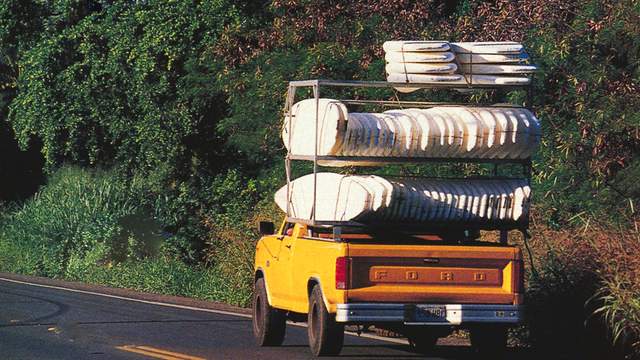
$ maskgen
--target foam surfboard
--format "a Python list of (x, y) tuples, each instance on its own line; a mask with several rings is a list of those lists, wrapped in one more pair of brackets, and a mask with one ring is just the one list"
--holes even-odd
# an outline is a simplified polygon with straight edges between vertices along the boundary
[(416, 127), (416, 144), (417, 148), (414, 152), (414, 156), (421, 157), (425, 157), (427, 153), (432, 153), (435, 148), (435, 141), (431, 139), (432, 134), (431, 125), (428, 117), (423, 112), (416, 109), (405, 109), (404, 112), (415, 119)]
[(465, 75), (466, 80), (467, 78), (468, 83), (480, 85), (526, 85), (531, 82), (531, 78), (525, 77), (517, 77), (493, 75), (477, 75)]
[(395, 62), (391, 62), (386, 65), (385, 69), (387, 73), (404, 73), (427, 74), (445, 74), (454, 73), (458, 68), (455, 63), (427, 63)]
[(436, 107), (434, 108), (428, 109), (424, 112), (439, 112), (453, 119), (454, 123), (457, 123), (459, 129), (455, 135), (458, 138), (456, 142), (455, 151), (452, 156), (463, 157), (468, 153), (476, 149), (480, 142), (478, 130), (479, 128), (477, 119), (471, 114), (467, 113), (465, 108), (459, 107)]
[(388, 41), (383, 44), (383, 48), (385, 52), (396, 51), (409, 51), (432, 52), (440, 52), (449, 50), (450, 46), (448, 42), (444, 41)]
[(406, 62), (413, 63), (445, 63), (453, 61), (455, 57), (454, 53), (450, 52), (408, 52), (393, 51), (385, 53), (385, 61), (392, 63), (402, 63)]
[(515, 144), (530, 144), (530, 135), (531, 129), (529, 125), (529, 119), (524, 112), (519, 109), (512, 108), (510, 109), (505, 109), (504, 113), (511, 125), (511, 134), (509, 134), (511, 139), (511, 151), (510, 156), (517, 158), (523, 158), (527, 153), (526, 149)]
[(475, 149), (475, 152), (468, 154), (471, 157), (478, 157), (483, 158), (495, 148), (500, 146), (496, 141), (501, 135), (497, 122), (490, 111), (486, 108), (477, 108), (466, 108), (466, 110), (473, 114), (474, 118), (478, 120), (481, 130), (479, 137), (482, 141), (481, 145)]
[(387, 73), (387, 82), (408, 83), (418, 83), (422, 84), (437, 83), (457, 83), (464, 80), (463, 76), (458, 74), (444, 75), (420, 74), (392, 73)]
[(449, 157), (453, 158), (460, 157), (459, 155), (464, 151), (462, 147), (464, 140), (464, 125), (459, 122), (459, 119), (455, 118), (452, 114), (447, 111), (445, 107), (437, 107), (423, 111), (430, 117), (443, 121), (444, 126), (443, 141), (445, 145), (442, 152), (440, 154), (441, 157)]
[(539, 69), (535, 66), (531, 65), (512, 65), (490, 64), (463, 64), (460, 69), (460, 73), (471, 74), (530, 74), (535, 72)]
[(458, 62), (462, 64), (472, 63), (477, 64), (494, 63), (492, 64), (525, 63), (530, 59), (526, 53), (508, 54), (488, 54), (466, 53), (456, 53), (455, 57)]
[(455, 42), (450, 44), (452, 50), (457, 53), (470, 53), (493, 54), (517, 54), (523, 52), (524, 48), (522, 44), (515, 42)]

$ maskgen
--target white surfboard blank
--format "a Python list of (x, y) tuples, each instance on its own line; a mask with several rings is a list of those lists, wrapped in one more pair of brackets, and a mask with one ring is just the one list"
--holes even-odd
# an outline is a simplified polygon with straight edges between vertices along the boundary
[(459, 74), (417, 74), (395, 73), (387, 73), (387, 82), (412, 83), (426, 84), (441, 83), (455, 83), (464, 82), (463, 76)]
[(423, 63), (445, 63), (453, 61), (455, 57), (454, 53), (450, 52), (408, 52), (390, 51), (385, 53), (385, 60), (388, 62), (400, 62)]
[(462, 64), (470, 63), (479, 64), (487, 63), (498, 64), (509, 64), (513, 63), (517, 64), (526, 63), (529, 59), (527, 53), (509, 54), (483, 54), (457, 53), (455, 56), (458, 62)]
[(515, 42), (455, 42), (450, 44), (452, 50), (457, 53), (469, 53), (492, 54), (518, 54), (523, 52), (524, 48), (522, 44)]
[(426, 74), (449, 74), (454, 73), (457, 69), (457, 65), (454, 63), (427, 63), (395, 62), (391, 62), (386, 65), (385, 69), (387, 73), (403, 73)]
[[(454, 222), (461, 223), (478, 223), (494, 226), (505, 223), (514, 224), (528, 217), (531, 190), (526, 180), (520, 179), (493, 180), (483, 179), (463, 179), (386, 178), (372, 175), (344, 175), (332, 173), (317, 173), (316, 178), (316, 186), (315, 219), (319, 221), (344, 221), (404, 223)], [(289, 204), (289, 215), (296, 218), (312, 220), (314, 212), (313, 202), (314, 174), (309, 174), (291, 182), (289, 188), (291, 200)], [(287, 186), (284, 186), (275, 193), (275, 201), (284, 212), (287, 208)]]
[(527, 77), (510, 76), (500, 75), (480, 75), (473, 74), (469, 75), (465, 75), (467, 82), (471, 84), (484, 85), (527, 85), (531, 83), (531, 78)]
[(462, 64), (460, 71), (466, 74), (530, 74), (535, 72), (539, 69), (535, 66), (531, 65), (513, 65), (491, 64)]
[(435, 52), (448, 51), (450, 47), (449, 43), (446, 41), (388, 41), (383, 44), (383, 48), (385, 52), (394, 51), (410, 51), (431, 52)]

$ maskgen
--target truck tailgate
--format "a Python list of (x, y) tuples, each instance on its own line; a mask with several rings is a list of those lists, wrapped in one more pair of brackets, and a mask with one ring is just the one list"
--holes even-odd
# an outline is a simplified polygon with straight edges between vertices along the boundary
[(349, 243), (348, 251), (350, 262), (350, 284), (347, 294), (348, 302), (444, 303), (520, 304), (522, 300), (521, 289), (521, 279), (522, 263), (520, 250), (514, 247), (500, 246), (423, 245), (390, 245)]

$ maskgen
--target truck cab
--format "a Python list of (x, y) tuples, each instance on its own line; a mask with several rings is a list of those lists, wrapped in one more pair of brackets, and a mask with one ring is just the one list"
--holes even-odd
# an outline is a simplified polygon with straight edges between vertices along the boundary
[(260, 346), (278, 346), (284, 341), (287, 319), (307, 321), (309, 342), (312, 353), (317, 356), (338, 354), (341, 350), (345, 325), (373, 326), (404, 334), (414, 350), (427, 354), (439, 339), (457, 328), (469, 329), (473, 347), (481, 352), (496, 354), (506, 347), (506, 329), (521, 322), (523, 309), (523, 263), (520, 248), (499, 243), (476, 241), (459, 233), (455, 235), (398, 229), (313, 227), (305, 224), (284, 221), (276, 232), (270, 223), (261, 224), (262, 238), (257, 242), (255, 260), (255, 285), (253, 303), (253, 333)]

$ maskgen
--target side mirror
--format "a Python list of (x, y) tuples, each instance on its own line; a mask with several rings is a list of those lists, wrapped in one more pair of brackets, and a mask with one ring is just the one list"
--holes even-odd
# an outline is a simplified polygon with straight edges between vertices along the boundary
[(273, 235), (275, 232), (275, 227), (273, 222), (264, 221), (260, 221), (259, 226), (259, 233), (262, 235)]

